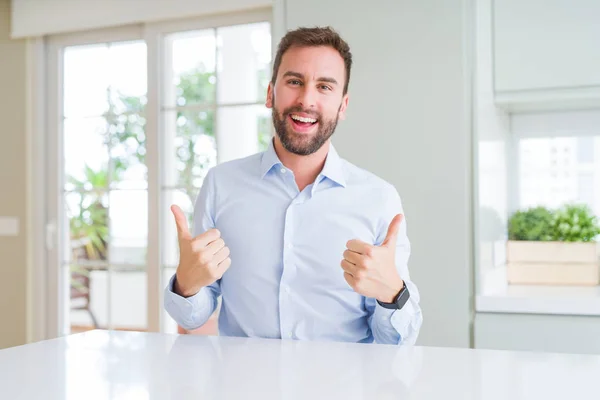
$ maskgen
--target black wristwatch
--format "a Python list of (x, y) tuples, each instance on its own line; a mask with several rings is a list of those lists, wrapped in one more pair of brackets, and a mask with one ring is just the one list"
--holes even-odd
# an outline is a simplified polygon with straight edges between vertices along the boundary
[(404, 282), (403, 287), (394, 299), (392, 303), (387, 303), (381, 302), (377, 299), (377, 303), (381, 306), (387, 309), (401, 309), (406, 303), (410, 297), (410, 294), (407, 287)]

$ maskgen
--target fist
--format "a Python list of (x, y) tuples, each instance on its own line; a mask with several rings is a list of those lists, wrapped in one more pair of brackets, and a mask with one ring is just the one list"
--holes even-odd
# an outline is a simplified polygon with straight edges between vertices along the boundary
[(197, 293), (203, 288), (219, 280), (231, 265), (230, 251), (221, 237), (219, 230), (211, 229), (195, 237), (191, 237), (186, 218), (182, 210), (177, 206), (173, 205), (171, 209), (176, 222), (180, 255), (176, 275), (174, 291), (184, 297), (190, 297)]
[(397, 214), (389, 225), (386, 237), (380, 246), (375, 246), (355, 239), (347, 242), (347, 248), (344, 252), (341, 266), (344, 272), (344, 277), (353, 290), (366, 297), (370, 297), (386, 303), (391, 303), (402, 288), (404, 283), (397, 271), (395, 262), (396, 244), (399, 228), (403, 218), (403, 214)]

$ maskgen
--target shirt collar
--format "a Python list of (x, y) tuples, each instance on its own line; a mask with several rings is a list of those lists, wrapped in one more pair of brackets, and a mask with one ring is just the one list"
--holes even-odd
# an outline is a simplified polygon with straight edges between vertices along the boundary
[[(319, 175), (326, 177), (331, 180), (344, 187), (346, 186), (346, 181), (343, 166), (343, 161), (331, 143), (330, 142), (330, 147), (323, 169)], [(268, 147), (262, 156), (261, 163), (261, 180), (275, 166), (279, 166), (283, 165), (277, 155), (274, 148), (273, 140), (271, 140)]]
[(272, 139), (269, 143), (268, 147), (264, 153), (263, 151), (261, 162), (261, 179), (265, 177), (265, 176), (274, 166), (278, 165), (282, 165), (282, 164), (277, 155), (274, 148), (273, 141)]
[(321, 175), (324, 176), (342, 186), (342, 187), (346, 187), (346, 182), (343, 165), (343, 161), (337, 152), (332, 143), (330, 143), (330, 147)]

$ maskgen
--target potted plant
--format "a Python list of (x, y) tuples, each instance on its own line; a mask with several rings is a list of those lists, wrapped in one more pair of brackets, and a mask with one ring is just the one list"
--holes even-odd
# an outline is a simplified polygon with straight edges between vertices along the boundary
[(600, 233), (600, 226), (596, 217), (586, 205), (566, 205), (557, 210), (550, 210), (543, 207), (538, 207), (515, 212), (509, 220), (509, 240), (507, 244), (508, 281), (512, 284), (584, 285), (598, 285), (600, 281), (599, 256), (597, 243), (595, 239)]

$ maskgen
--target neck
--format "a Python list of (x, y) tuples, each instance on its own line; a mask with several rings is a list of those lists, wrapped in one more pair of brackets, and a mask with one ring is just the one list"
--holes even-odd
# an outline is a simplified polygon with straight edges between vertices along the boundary
[(277, 135), (274, 139), (274, 149), (279, 159), (285, 167), (293, 171), (298, 188), (301, 191), (307, 186), (315, 181), (316, 178), (323, 169), (330, 147), (330, 139), (316, 152), (307, 156), (294, 154), (286, 150), (283, 146)]

